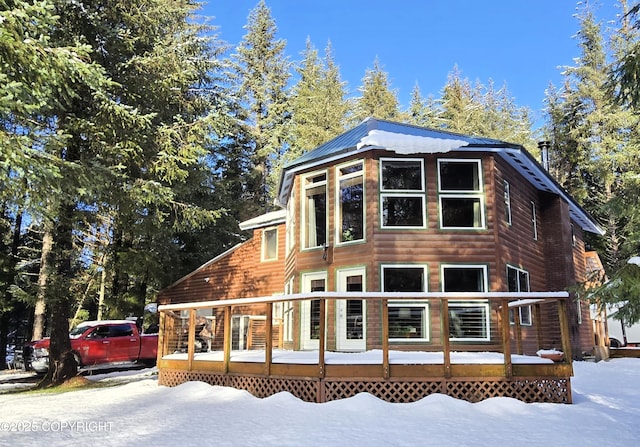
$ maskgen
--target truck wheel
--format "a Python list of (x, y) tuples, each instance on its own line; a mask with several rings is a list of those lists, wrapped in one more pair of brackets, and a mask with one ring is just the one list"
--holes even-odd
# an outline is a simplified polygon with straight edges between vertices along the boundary
[(610, 338), (610, 347), (613, 348), (620, 348), (622, 345), (619, 340), (618, 340), (614, 338)]

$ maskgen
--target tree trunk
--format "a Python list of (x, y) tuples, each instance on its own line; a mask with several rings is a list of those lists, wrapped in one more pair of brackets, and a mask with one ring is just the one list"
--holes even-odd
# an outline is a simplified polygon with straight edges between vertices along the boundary
[(31, 340), (38, 340), (43, 338), (46, 315), (46, 290), (49, 279), (49, 258), (51, 254), (53, 243), (53, 236), (50, 227), (46, 226), (44, 233), (42, 243), (41, 260), (38, 278), (38, 288), (34, 312), (34, 320), (32, 336)]

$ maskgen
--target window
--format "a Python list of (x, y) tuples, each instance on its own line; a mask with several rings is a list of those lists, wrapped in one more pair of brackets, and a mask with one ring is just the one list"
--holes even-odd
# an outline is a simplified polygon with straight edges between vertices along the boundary
[[(303, 349), (318, 349), (320, 336), (320, 299), (312, 299), (310, 300), (304, 300), (300, 303), (301, 319), (301, 339)], [(302, 276), (301, 293), (307, 293), (326, 291), (327, 277), (327, 271), (319, 272), (304, 273)]]
[(128, 337), (133, 335), (133, 330), (131, 324), (121, 324), (117, 325), (109, 326), (109, 337)]
[(277, 251), (278, 241), (278, 233), (277, 228), (270, 228), (263, 230), (262, 238), (262, 260), (265, 261), (273, 260), (277, 259), (278, 255)]
[(510, 199), (510, 186), (509, 182), (505, 180), (503, 183), (504, 194), (505, 216), (505, 220), (509, 226), (512, 224), (511, 206)]
[(440, 228), (461, 229), (476, 229), (485, 227), (484, 216), (484, 204), (481, 160), (462, 160), (438, 159), (439, 183), (440, 219)]
[(337, 201), (337, 221), (336, 228), (338, 233), (336, 239), (340, 243), (345, 243), (364, 239), (364, 211), (365, 207), (364, 192), (363, 161), (337, 167), (338, 194)]
[(231, 319), (231, 345), (232, 350), (248, 350), (247, 336), (249, 327), (250, 316), (246, 315), (233, 315)]
[[(529, 276), (528, 272), (518, 268), (510, 266), (507, 266), (507, 274), (508, 292), (530, 292), (529, 283)], [(521, 325), (530, 326), (532, 325), (532, 317), (531, 306), (526, 306), (522, 307), (517, 307)], [(510, 323), (515, 323), (515, 309), (510, 309), (509, 314)]]
[[(422, 300), (395, 300), (388, 303), (388, 314), (389, 340), (393, 342), (420, 341), (429, 341), (429, 308), (428, 301)], [(426, 292), (427, 267), (423, 266), (412, 265), (400, 266), (382, 266), (382, 287), (384, 292)]]
[(328, 224), (327, 219), (327, 176), (326, 172), (322, 172), (308, 175), (302, 178), (303, 192), (303, 219), (302, 244), (303, 248), (308, 248), (321, 247), (327, 243), (327, 228)]
[[(448, 304), (449, 318), (449, 336), (452, 341), (490, 341), (490, 320), (489, 303), (485, 300), (475, 300), (471, 301), (459, 300), (450, 300)], [(474, 266), (442, 265), (443, 292), (487, 292), (487, 266)]]
[(533, 238), (534, 240), (538, 240), (537, 222), (536, 211), (536, 205), (534, 201), (531, 201), (531, 216), (532, 228)]
[[(282, 303), (283, 338), (283, 340), (287, 342), (293, 342), (293, 332), (294, 322), (293, 318), (294, 312), (294, 303), (291, 301), (286, 301)], [(293, 294), (294, 281), (292, 277), (290, 280), (285, 283), (285, 295)]]
[(380, 159), (381, 221), (382, 228), (426, 228), (426, 205), (424, 171), (424, 161), (420, 159)]

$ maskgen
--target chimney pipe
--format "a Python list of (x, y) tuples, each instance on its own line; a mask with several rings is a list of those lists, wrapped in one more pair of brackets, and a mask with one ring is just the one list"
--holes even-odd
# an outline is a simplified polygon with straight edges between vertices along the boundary
[(538, 143), (538, 147), (540, 151), (541, 155), (541, 163), (543, 167), (546, 171), (549, 171), (549, 150), (551, 146), (551, 145), (550, 141), (539, 141)]

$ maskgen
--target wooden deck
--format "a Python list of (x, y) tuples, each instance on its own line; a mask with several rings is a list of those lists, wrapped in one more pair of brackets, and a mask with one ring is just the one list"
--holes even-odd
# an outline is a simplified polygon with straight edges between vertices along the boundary
[[(436, 392), (473, 402), (499, 396), (516, 398), (526, 402), (571, 403), (571, 354), (566, 321), (567, 294), (561, 292), (520, 294), (497, 293), (467, 294), (426, 293), (418, 294), (349, 293), (348, 299), (365, 299), (369, 311), (379, 310), (380, 318), (372, 314), (367, 323), (367, 347), (365, 351), (354, 353), (338, 352), (335, 339), (335, 301), (346, 298), (345, 294), (323, 293), (251, 298), (160, 306), (161, 326), (158, 362), (160, 384), (171, 386), (194, 380), (247, 390), (258, 397), (265, 397), (286, 390), (306, 402), (323, 402), (349, 397), (361, 392), (367, 392), (389, 402), (413, 402)], [(387, 311), (387, 300), (427, 300), (429, 305), (432, 329), (428, 342), (390, 342)], [(450, 300), (481, 301), (490, 303), (491, 318), (487, 341), (461, 342), (450, 338), (447, 307)], [(287, 331), (281, 315), (274, 315), (274, 309), (297, 309), (299, 304), (310, 300), (319, 300), (320, 324), (317, 350), (299, 349), (300, 325)], [(532, 305), (535, 318), (532, 328), (509, 323), (509, 309)], [(214, 325), (208, 347), (198, 346), (197, 321), (204, 314)], [(238, 327), (232, 328), (232, 315), (245, 315), (250, 312), (243, 341), (252, 340), (255, 344), (238, 349)], [(548, 349), (551, 342), (566, 353), (562, 362), (553, 362), (534, 355), (538, 349)], [(257, 330), (251, 327), (251, 321), (260, 322)]]

